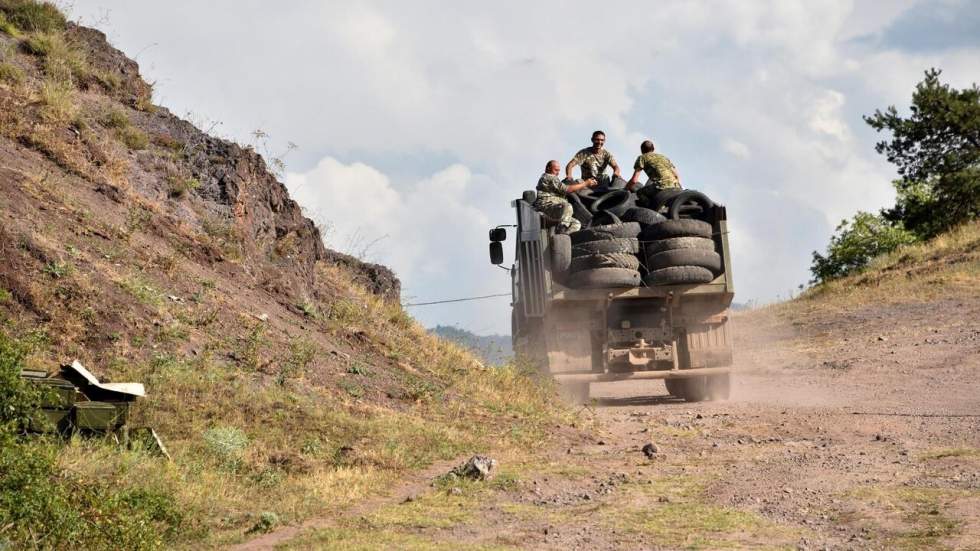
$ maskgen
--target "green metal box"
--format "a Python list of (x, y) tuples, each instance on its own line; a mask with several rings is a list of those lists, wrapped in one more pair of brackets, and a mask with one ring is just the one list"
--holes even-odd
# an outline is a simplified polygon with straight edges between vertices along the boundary
[(128, 413), (128, 404), (91, 401), (76, 403), (74, 409), (74, 423), (77, 428), (93, 430), (114, 430), (125, 424)]
[(70, 428), (70, 409), (53, 409), (46, 408), (35, 411), (32, 417), (28, 429), (33, 432), (62, 433), (66, 431)]
[(43, 408), (60, 409), (70, 409), (76, 401), (84, 399), (73, 384), (65, 380), (53, 378), (39, 378), (37, 379), (29, 379), (33, 383), (40, 386), (43, 389), (48, 389), (52, 392), (45, 398), (41, 404)]

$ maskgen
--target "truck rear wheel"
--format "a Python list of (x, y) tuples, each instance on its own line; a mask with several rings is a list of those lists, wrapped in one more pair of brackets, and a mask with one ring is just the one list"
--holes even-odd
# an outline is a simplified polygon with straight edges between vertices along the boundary
[(698, 402), (708, 400), (728, 400), (730, 393), (730, 373), (725, 374), (679, 379), (665, 379), (665, 385), (668, 392), (673, 396), (681, 398), (689, 402)]

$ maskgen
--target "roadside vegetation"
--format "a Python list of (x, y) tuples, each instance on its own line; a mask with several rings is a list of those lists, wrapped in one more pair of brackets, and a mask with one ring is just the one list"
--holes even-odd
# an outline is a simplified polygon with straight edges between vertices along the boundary
[[(575, 422), (549, 385), (520, 364), (486, 367), (464, 349), (427, 333), (390, 298), (368, 292), (357, 269), (311, 258), (311, 243), (290, 232), (272, 243), (257, 242), (235, 210), (266, 191), (242, 194), (240, 204), (203, 197), (209, 173), (199, 167), (241, 162), (253, 180), (238, 185), (278, 189), (254, 151), (213, 140), (206, 155), (199, 150), (200, 132), (150, 105), (150, 87), (131, 70), (124, 74), (100, 59), (124, 61), (97, 36), (70, 23), (50, 4), (24, 0), (0, 0), (0, 155), (2, 159), (0, 262), (0, 549), (110, 549), (199, 548), (242, 541), (285, 524), (349, 509), (360, 499), (387, 493), (397, 481), (438, 461), (464, 460), (473, 453), (526, 454), (547, 445), (557, 429)], [(144, 382), (148, 396), (133, 406), (130, 425), (156, 428), (173, 460), (139, 449), (126, 449), (111, 438), (25, 435), (25, 420), (40, 398), (17, 377), (23, 366), (52, 372), (71, 358), (78, 358), (105, 380)], [(286, 201), (270, 217), (298, 207)]]
[(897, 194), (896, 205), (877, 213), (859, 212), (850, 220), (843, 220), (836, 230), (824, 255), (814, 251), (811, 269), (814, 283), (825, 283), (866, 269), (876, 258), (915, 243), (923, 243), (980, 218), (980, 89), (976, 84), (963, 90), (954, 89), (940, 80), (941, 70), (929, 69), (913, 93), (909, 116), (904, 116), (893, 106), (864, 118), (877, 131), (891, 132), (891, 139), (879, 142), (875, 149), (895, 165), (900, 177), (893, 182)]

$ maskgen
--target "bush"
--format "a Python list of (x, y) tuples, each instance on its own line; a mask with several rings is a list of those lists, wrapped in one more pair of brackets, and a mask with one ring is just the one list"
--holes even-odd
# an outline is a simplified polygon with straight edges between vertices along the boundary
[(813, 284), (841, 277), (861, 270), (877, 256), (891, 252), (902, 245), (912, 243), (917, 240), (916, 236), (902, 227), (900, 223), (893, 223), (878, 215), (860, 211), (849, 221), (844, 220), (837, 227), (828, 247), (826, 257), (814, 251), (812, 264), (810, 270), (814, 277)]
[(56, 549), (158, 549), (175, 538), (184, 521), (183, 514), (170, 493), (142, 488), (121, 488), (102, 480), (82, 478), (58, 468), (57, 459), (63, 444), (60, 439), (40, 436), (22, 437), (18, 433), (35, 411), (41, 399), (40, 393), (19, 376), (28, 350), (25, 345), (0, 333), (0, 524), (5, 539), (15, 548)]
[(41, 396), (37, 389), (27, 383), (21, 378), (20, 374), (27, 351), (25, 346), (0, 333), (0, 436), (13, 434), (26, 424), (40, 403)]

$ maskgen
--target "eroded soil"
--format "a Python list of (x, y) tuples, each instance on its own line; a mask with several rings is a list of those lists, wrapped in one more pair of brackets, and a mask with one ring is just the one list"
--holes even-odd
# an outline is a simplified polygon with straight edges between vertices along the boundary
[[(668, 396), (660, 381), (592, 385), (593, 406), (581, 409), (582, 426), (591, 427), (587, 436), (561, 438), (561, 445), (534, 459), (502, 458), (498, 476), (492, 483), (442, 482), (414, 488), (416, 495), (393, 489), (391, 499), (341, 518), (328, 519), (302, 533), (264, 540), (267, 544), (301, 548), (500, 548), (555, 549), (798, 548), (811, 549), (980, 549), (980, 318), (980, 297), (927, 303), (866, 307), (848, 313), (759, 311), (736, 317), (738, 375), (730, 401), (689, 404)], [(640, 450), (647, 442), (658, 446), (651, 459)]]

